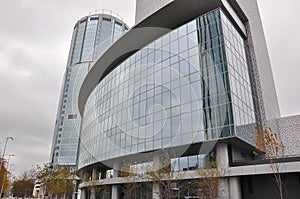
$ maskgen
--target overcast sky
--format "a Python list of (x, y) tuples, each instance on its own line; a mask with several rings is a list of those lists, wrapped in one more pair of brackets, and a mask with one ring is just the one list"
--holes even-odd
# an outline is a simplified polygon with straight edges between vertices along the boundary
[[(96, 9), (108, 9), (118, 13), (129, 26), (134, 25), (135, 0), (0, 0), (0, 90), (0, 149), (3, 150), (6, 135), (16, 138), (8, 143), (6, 154), (16, 154), (11, 160), (13, 172), (18, 174), (24, 170), (30, 169), (32, 165), (41, 164), (49, 161), (50, 151), (60, 89), (66, 64), (73, 27), (77, 20)], [(282, 116), (300, 114), (300, 93), (299, 89), (300, 81), (300, 61), (299, 57), (300, 51), (300, 29), (299, 25), (300, 13), (298, 9), (300, 5), (300, 0), (259, 0), (262, 18), (268, 45)]]

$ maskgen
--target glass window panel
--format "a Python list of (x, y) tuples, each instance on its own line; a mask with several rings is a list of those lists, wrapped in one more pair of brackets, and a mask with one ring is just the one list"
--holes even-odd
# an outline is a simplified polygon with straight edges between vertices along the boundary
[(173, 41), (177, 39), (178, 39), (178, 29), (174, 30), (168, 34), (170, 34), (170, 40)]
[(192, 68), (193, 68), (198, 72), (200, 68), (200, 64), (199, 55), (194, 55), (196, 56), (189, 57), (189, 63), (190, 63)]
[(180, 60), (180, 74), (181, 76), (185, 76), (189, 74), (189, 64), (186, 60), (182, 60), (181, 62)]
[(181, 95), (180, 100), (183, 105), (184, 104), (190, 101), (191, 97), (190, 99), (190, 85), (186, 85), (186, 86), (181, 87), (180, 92), (181, 93), (180, 97)]
[(197, 156), (190, 156), (189, 158), (188, 156), (189, 168), (190, 169), (192, 169), (190, 170), (197, 168), (198, 166), (198, 161)]
[(181, 116), (182, 132), (187, 133), (192, 132), (192, 127), (191, 114), (189, 113), (185, 114), (181, 113), (182, 114)]
[(197, 25), (196, 20), (195, 20), (191, 21), (191, 22), (187, 24), (188, 28), (188, 31), (189, 33), (194, 31), (197, 30)]
[(198, 46), (198, 32), (196, 31), (193, 32), (188, 35), (188, 48), (192, 48), (193, 47)]
[(170, 50), (172, 54), (178, 54), (178, 49), (179, 51), (178, 47), (179, 49), (178, 40), (173, 41), (170, 45)]
[(188, 41), (186, 36), (182, 37), (179, 39), (179, 52), (182, 52), (187, 50), (188, 48)]
[(182, 157), (179, 159), (180, 161), (179, 165), (180, 163), (180, 170), (184, 171), (187, 170), (188, 170), (188, 161), (187, 157)]

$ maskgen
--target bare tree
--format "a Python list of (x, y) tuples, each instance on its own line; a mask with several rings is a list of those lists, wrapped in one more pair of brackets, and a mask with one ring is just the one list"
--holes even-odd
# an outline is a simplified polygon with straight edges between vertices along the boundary
[(153, 194), (155, 194), (159, 196), (159, 198), (163, 198), (168, 199), (172, 197), (172, 188), (180, 181), (180, 177), (179, 173), (174, 171), (174, 167), (172, 167), (171, 159), (170, 154), (168, 151), (162, 151), (160, 155), (160, 163), (156, 166), (154, 162), (148, 170), (147, 173), (148, 181), (154, 182), (153, 183), (153, 190), (154, 188)]
[[(124, 185), (124, 193), (126, 194), (126, 198), (128, 199), (133, 197), (137, 189), (142, 189), (153, 190), (151, 194), (155, 194), (160, 198), (164, 198), (168, 199), (171, 198), (171, 190), (174, 186), (174, 182), (176, 184), (179, 174), (175, 174), (175, 173), (171, 164), (171, 159), (169, 153), (164, 151), (159, 155), (159, 162), (156, 166), (154, 162), (138, 163), (123, 163), (123, 169), (120, 176), (124, 178), (126, 183)], [(155, 197), (149, 194), (149, 198)], [(147, 197), (148, 197), (148, 193), (145, 193)]]
[(199, 197), (203, 197), (209, 199), (215, 199), (219, 197), (222, 190), (220, 190), (221, 180), (222, 177), (224, 177), (226, 171), (222, 168), (218, 168), (217, 160), (215, 159), (209, 161), (206, 167), (207, 168), (197, 168), (198, 179), (197, 179), (193, 181), (194, 186), (194, 188), (196, 184), (197, 190), (197, 194)]
[(136, 164), (125, 162), (123, 165), (122, 172), (121, 170), (120, 177), (126, 178), (125, 179), (126, 182), (122, 188), (125, 196), (124, 197), (125, 199), (129, 199), (133, 197), (135, 195), (135, 191), (143, 186), (139, 183), (144, 176), (141, 173), (140, 175)]
[(278, 194), (280, 197), (282, 199), (284, 198), (284, 185), (282, 180), (281, 171), (281, 165), (278, 161), (278, 158), (282, 157), (284, 154), (285, 147), (283, 143), (279, 139), (277, 134), (272, 132), (271, 128), (256, 127), (256, 137), (254, 141), (255, 145), (256, 145), (256, 149), (253, 153), (254, 155), (259, 156), (268, 160), (269, 163), (273, 173), (273, 176), (277, 185), (278, 190)]

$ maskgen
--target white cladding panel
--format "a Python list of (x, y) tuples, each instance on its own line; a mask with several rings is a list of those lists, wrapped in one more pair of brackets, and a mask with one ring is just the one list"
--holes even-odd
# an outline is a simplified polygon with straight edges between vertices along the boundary
[(150, 15), (174, 0), (136, 0), (136, 16), (135, 20), (136, 24), (140, 22)]
[(261, 112), (264, 113), (266, 120), (270, 120), (275, 119), (280, 117), (280, 113), (277, 95), (274, 82), (270, 60), (267, 47), (262, 24), (260, 15), (258, 5), (256, 0), (236, 0), (246, 15), (249, 21), (248, 25), (247, 23), (249, 41), (248, 42), (250, 49), (252, 53), (252, 62), (255, 70), (257, 70), (255, 75), (258, 92), (258, 96), (261, 103), (260, 109), (264, 111)]

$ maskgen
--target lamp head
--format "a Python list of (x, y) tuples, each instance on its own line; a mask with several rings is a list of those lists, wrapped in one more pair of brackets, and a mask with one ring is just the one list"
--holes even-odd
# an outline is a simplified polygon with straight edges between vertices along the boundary
[(13, 142), (14, 138), (12, 137), (7, 137), (7, 139), (11, 139)]

